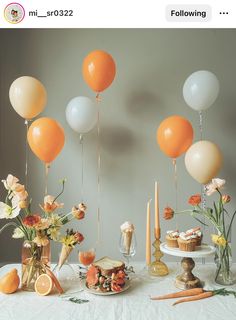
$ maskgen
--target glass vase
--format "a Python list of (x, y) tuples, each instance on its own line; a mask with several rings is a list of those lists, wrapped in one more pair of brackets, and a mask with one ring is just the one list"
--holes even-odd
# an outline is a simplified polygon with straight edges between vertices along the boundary
[(76, 274), (73, 268), (68, 262), (67, 260), (66, 260), (61, 267), (60, 269), (58, 265), (58, 264), (54, 267), (53, 271), (57, 278), (63, 288), (65, 292), (71, 288), (72, 288), (75, 283), (76, 278)]
[(46, 273), (46, 267), (50, 267), (51, 257), (50, 242), (45, 246), (38, 246), (34, 242), (28, 241), (24, 241), (22, 248), (22, 275), (21, 282), (22, 290), (29, 291), (34, 291), (35, 280), (36, 281), (40, 274)]
[(225, 286), (234, 284), (236, 279), (235, 278), (231, 270), (232, 262), (231, 247), (230, 243), (227, 243), (225, 247), (221, 246), (217, 246), (216, 248), (215, 261), (217, 269), (216, 271), (215, 282), (218, 284)]

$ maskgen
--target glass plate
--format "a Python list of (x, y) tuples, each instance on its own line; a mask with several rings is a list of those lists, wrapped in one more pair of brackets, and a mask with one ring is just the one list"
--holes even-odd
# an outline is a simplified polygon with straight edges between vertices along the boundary
[(94, 289), (92, 289), (88, 288), (86, 284), (86, 280), (83, 280), (83, 282), (84, 290), (88, 292), (96, 295), (107, 296), (117, 294), (123, 293), (125, 291), (130, 288), (131, 285), (130, 280), (128, 280), (126, 281), (125, 285), (121, 291), (117, 292), (110, 291), (108, 292), (101, 292)]

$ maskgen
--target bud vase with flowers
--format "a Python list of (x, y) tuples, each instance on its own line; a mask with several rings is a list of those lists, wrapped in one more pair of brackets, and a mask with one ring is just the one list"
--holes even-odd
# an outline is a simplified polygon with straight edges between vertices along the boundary
[[(4, 202), (0, 202), (0, 219), (6, 219), (11, 221), (7, 223), (0, 229), (0, 233), (8, 227), (13, 226), (15, 227), (12, 237), (15, 239), (24, 239), (22, 250), (22, 289), (30, 291), (33, 291), (35, 282), (40, 274), (46, 273), (50, 266), (50, 261), (51, 257), (50, 252), (50, 241), (60, 241), (61, 237), (61, 227), (74, 219), (80, 219), (84, 218), (84, 214), (78, 216), (78, 212), (72, 208), (71, 212), (65, 214), (57, 212), (63, 207), (63, 203), (59, 203), (57, 200), (64, 190), (65, 180), (62, 180), (62, 191), (55, 197), (48, 195), (44, 197), (44, 203), (39, 206), (42, 212), (40, 214), (32, 212), (31, 207), (32, 200), (29, 197), (28, 193), (23, 185), (19, 183), (19, 179), (10, 174), (2, 181), (7, 192), (7, 194)], [(84, 237), (80, 234), (80, 242)]]
[(203, 218), (211, 224), (212, 224), (215, 230), (216, 230), (216, 234), (212, 234), (211, 238), (216, 247), (215, 261), (217, 269), (216, 271), (215, 280), (218, 284), (225, 285), (232, 285), (236, 280), (233, 276), (231, 270), (232, 253), (231, 250), (230, 235), (232, 227), (233, 222), (236, 214), (236, 210), (231, 217), (224, 205), (231, 201), (230, 195), (222, 194), (221, 189), (225, 184), (225, 180), (217, 178), (211, 181), (205, 188), (207, 197), (217, 192), (219, 196), (218, 202), (213, 202), (213, 208), (206, 207), (206, 208), (201, 206), (202, 199), (200, 194), (193, 195), (189, 198), (188, 202), (193, 208), (182, 211), (176, 212), (170, 207), (166, 207), (164, 210), (164, 219), (168, 220), (173, 218), (174, 214), (182, 214), (184, 213), (189, 214), (199, 222), (204, 225), (208, 225), (201, 220)]

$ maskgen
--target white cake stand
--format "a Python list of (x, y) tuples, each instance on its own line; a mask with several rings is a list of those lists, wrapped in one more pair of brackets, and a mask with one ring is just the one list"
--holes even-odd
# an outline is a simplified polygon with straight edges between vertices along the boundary
[(216, 249), (212, 246), (207, 245), (203, 244), (201, 246), (197, 247), (196, 246), (196, 251), (186, 252), (188, 251), (182, 251), (178, 248), (174, 248), (168, 247), (166, 243), (162, 243), (160, 247), (160, 249), (163, 253), (174, 256), (183, 258), (181, 261), (181, 265), (184, 271), (182, 274), (177, 276), (175, 282), (176, 287), (180, 288), (181, 289), (189, 289), (198, 287), (202, 287), (201, 280), (193, 275), (192, 271), (195, 266), (195, 262), (194, 262), (193, 258), (205, 258), (214, 254)]

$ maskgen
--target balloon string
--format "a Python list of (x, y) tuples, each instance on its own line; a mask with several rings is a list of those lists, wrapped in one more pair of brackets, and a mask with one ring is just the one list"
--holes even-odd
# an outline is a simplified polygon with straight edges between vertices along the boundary
[[(201, 109), (199, 112), (199, 121), (200, 137), (201, 142), (203, 139), (203, 115)], [(203, 184), (201, 187), (202, 204), (202, 209), (205, 210), (206, 208), (206, 198), (205, 187)], [(203, 220), (204, 223), (203, 228), (204, 233), (205, 231), (205, 217), (204, 215)], [(202, 264), (205, 264), (205, 258), (202, 258)]]
[(26, 190), (28, 186), (28, 146), (27, 135), (29, 127), (28, 126), (28, 120), (25, 120), (26, 132), (25, 150), (25, 186)]
[(83, 203), (84, 193), (84, 145), (83, 136), (84, 135), (80, 134), (80, 138), (81, 150), (81, 200)]
[(101, 101), (101, 97), (100, 99), (99, 93), (97, 93), (96, 98), (96, 102), (98, 105), (97, 124), (97, 195), (98, 199), (97, 216), (97, 245), (100, 245), (101, 241), (101, 222), (100, 205), (100, 201), (101, 187), (100, 183), (101, 167), (101, 157), (100, 138), (100, 111), (99, 104)]
[(202, 111), (199, 111), (199, 122), (200, 136), (200, 140), (203, 140), (203, 116)]
[[(175, 209), (177, 212), (178, 208), (178, 182), (177, 167), (177, 163), (176, 159), (173, 159), (174, 173), (174, 178), (175, 194)], [(176, 214), (176, 231), (178, 228), (178, 219)]]
[[(206, 210), (206, 185), (201, 185), (201, 189), (202, 205), (202, 209), (205, 210)], [(205, 226), (206, 218), (205, 220), (205, 216), (204, 214), (203, 220), (204, 224), (203, 227), (204, 233), (206, 228)], [(205, 258), (202, 258), (202, 263), (204, 266), (205, 262)]]
[(45, 197), (47, 195), (48, 191), (48, 177), (50, 166), (50, 164), (46, 163), (45, 166)]

